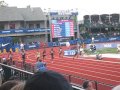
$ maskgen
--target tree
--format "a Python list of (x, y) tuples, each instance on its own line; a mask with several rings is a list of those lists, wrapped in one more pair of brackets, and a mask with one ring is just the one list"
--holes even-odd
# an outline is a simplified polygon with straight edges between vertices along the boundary
[(1, 1), (0, 2), (0, 7), (7, 7), (9, 5), (3, 0)]

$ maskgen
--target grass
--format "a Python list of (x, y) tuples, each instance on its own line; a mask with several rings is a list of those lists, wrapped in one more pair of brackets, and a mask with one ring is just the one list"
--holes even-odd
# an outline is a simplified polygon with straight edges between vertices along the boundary
[(96, 50), (102, 54), (108, 53), (112, 53), (116, 54), (117, 52), (117, 48), (103, 48), (105, 49), (98, 50)]
[[(104, 48), (102, 49), (96, 50), (96, 52), (99, 52), (101, 54), (107, 54), (108, 53), (117, 54), (117, 48)], [(92, 54), (96, 54), (90, 51), (91, 50), (86, 49), (85, 51), (88, 55)]]

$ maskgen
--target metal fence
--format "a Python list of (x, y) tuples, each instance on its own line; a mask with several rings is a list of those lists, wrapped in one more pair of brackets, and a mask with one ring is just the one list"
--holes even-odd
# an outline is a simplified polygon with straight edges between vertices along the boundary
[[(6, 65), (2, 63), (0, 63), (0, 65), (2, 68), (6, 68), (7, 71), (9, 68), (10, 72), (9, 76), (10, 75), (9, 77), (17, 77), (15, 76), (19, 77), (19, 80), (26, 80), (31, 77), (34, 73), (33, 74), (34, 70), (34, 66), (28, 63), (25, 64), (25, 66), (24, 68), (21, 62), (18, 62), (16, 61), (14, 66)], [(82, 88), (82, 86), (80, 86), (84, 83), (83, 82), (87, 80), (87, 79), (80, 77), (66, 74), (62, 73), (61, 73), (72, 85), (74, 89), (75, 90), (81, 90)], [(114, 86), (113, 85), (107, 84), (104, 83), (91, 80), (88, 81), (91, 81), (93, 84), (95, 89), (98, 90), (112, 90), (110, 89)], [(16, 67), (17, 65), (17, 69)]]

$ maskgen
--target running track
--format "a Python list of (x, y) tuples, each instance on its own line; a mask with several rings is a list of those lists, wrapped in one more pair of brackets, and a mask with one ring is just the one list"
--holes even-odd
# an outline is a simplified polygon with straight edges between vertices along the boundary
[[(80, 57), (78, 60), (77, 58), (73, 60), (72, 57), (67, 57), (59, 58), (58, 55), (58, 48), (56, 47), (54, 48), (55, 52), (55, 58), (52, 64), (49, 52), (50, 54), (50, 48), (47, 48), (47, 56), (45, 60), (44, 60), (47, 64), (47, 66), (49, 70), (53, 70), (58, 72), (62, 74), (67, 74), (75, 76), (77, 76), (91, 80), (96, 80), (94, 81), (102, 82), (108, 84), (114, 85), (115, 86), (119, 84), (120, 84), (120, 59), (106, 58), (100, 61), (94, 59), (96, 58), (86, 57)], [(34, 65), (36, 61), (36, 50), (28, 50), (30, 51), (26, 51), (26, 57), (27, 55), (26, 62), (30, 63)], [(78, 84), (82, 84), (83, 82), (84, 81), (77, 78), (73, 77), (71, 78), (72, 83)], [(98, 86), (98, 90), (111, 90), (111, 87), (106, 86), (99, 84)], [(21, 61), (21, 57), (20, 53), (13, 53), (14, 60)], [(8, 56), (7, 52), (6, 54), (0, 54), (0, 57), (4, 57), (3, 56), (7, 57)], [(39, 50), (42, 54), (43, 49), (39, 49)], [(64, 50), (67, 48), (63, 47)], [(66, 78), (68, 78), (67, 76)]]

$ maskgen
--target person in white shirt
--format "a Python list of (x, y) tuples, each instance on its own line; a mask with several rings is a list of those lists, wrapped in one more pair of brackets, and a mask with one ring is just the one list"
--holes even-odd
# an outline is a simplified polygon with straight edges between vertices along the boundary
[(92, 37), (92, 43), (94, 43), (94, 39), (96, 38)]
[(2, 58), (2, 62), (6, 62), (7, 59), (4, 57)]
[(21, 50), (24, 49), (24, 44), (22, 43), (21, 42), (20, 47)]
[(120, 53), (120, 45), (118, 46), (117, 47), (117, 52)]
[(69, 40), (68, 42), (67, 40), (66, 45), (69, 49), (70, 45)]

